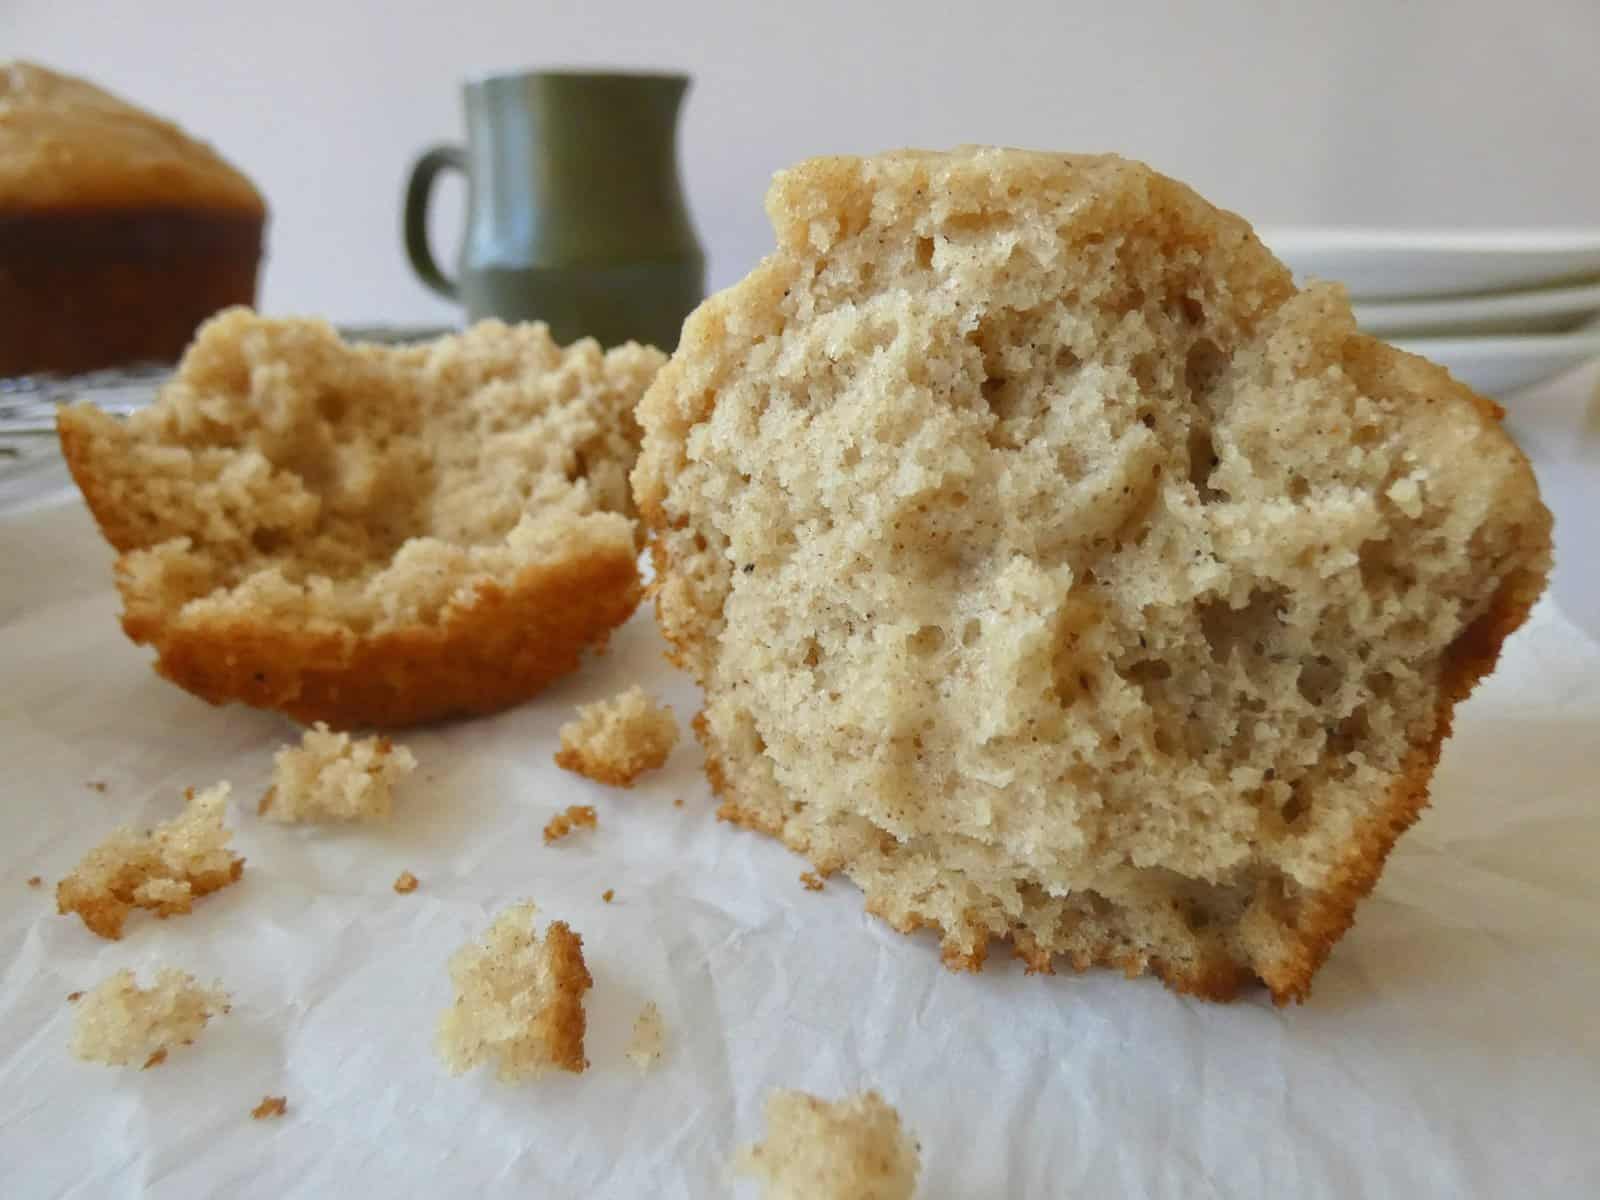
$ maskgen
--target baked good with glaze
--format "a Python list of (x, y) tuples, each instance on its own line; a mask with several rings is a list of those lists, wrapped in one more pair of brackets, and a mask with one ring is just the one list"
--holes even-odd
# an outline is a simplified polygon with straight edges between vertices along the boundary
[(1244, 221), (1142, 165), (1114, 157), (973, 149), (812, 160), (777, 176), (767, 201), (779, 248), (743, 281), (700, 307), (639, 410), (646, 437), (633, 486), (654, 537), (659, 625), (706, 694), (698, 728), (723, 817), (769, 833), (863, 888), (869, 909), (899, 928), (935, 927), (949, 966), (977, 970), (993, 940), (1008, 940), (1034, 971), (1101, 964), (1158, 975), (1175, 989), (1221, 999), (1258, 977), (1280, 1002), (1302, 997), (1399, 835), (1419, 813), (1451, 714), (1541, 593), (1550, 558), (1550, 516), (1497, 408), (1433, 365), (1359, 333), (1340, 288), (1296, 286)]

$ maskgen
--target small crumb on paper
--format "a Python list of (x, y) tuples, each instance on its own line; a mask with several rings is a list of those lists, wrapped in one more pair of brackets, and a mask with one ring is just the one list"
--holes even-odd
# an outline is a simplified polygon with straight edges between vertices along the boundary
[(410, 870), (403, 870), (393, 883), (393, 890), (400, 894), (408, 894), (417, 890), (420, 881)]
[(42, 877), (38, 875), (34, 875), (29, 877), (26, 881), (27, 886), (31, 888), (39, 888), (42, 884)]
[(283, 746), (274, 757), (274, 782), (259, 801), (258, 814), (278, 823), (357, 822), (384, 822), (392, 816), (394, 788), (416, 769), (416, 760), (408, 748), (379, 735), (354, 740), (346, 733), (332, 731), (320, 721), (304, 733), (298, 746)]
[(809, 891), (823, 891), (824, 879), (816, 873), (808, 870), (799, 876), (801, 883)]
[(612, 902), (615, 894), (614, 889), (607, 888), (602, 894), (602, 898), (604, 902), (608, 903)]
[(107, 789), (107, 782), (99, 780), (91, 780), (86, 782), (86, 787), (101, 793), (105, 793)]
[(112, 974), (89, 994), (77, 993), (82, 999), (75, 1014), (71, 1050), (81, 1060), (116, 1066), (130, 1065), (143, 1059), (144, 1070), (165, 1062), (170, 1046), (192, 1044), (212, 1017), (229, 1011), (228, 995), (218, 986), (202, 987), (186, 972), (162, 967), (150, 988), (140, 987), (132, 970), (124, 969)]
[(654, 1002), (647, 1002), (635, 1022), (626, 1055), (643, 1074), (661, 1059), (663, 1045), (663, 1026), (658, 1009)]
[(597, 815), (594, 807), (585, 805), (573, 805), (555, 816), (544, 826), (543, 837), (546, 844), (551, 844), (568, 836), (579, 828), (595, 828), (597, 824)]
[(579, 707), (577, 719), (560, 726), (560, 748), (555, 757), (556, 765), (602, 783), (629, 788), (640, 774), (663, 766), (677, 742), (680, 733), (671, 711), (637, 685), (610, 699)]
[(759, 1180), (765, 1198), (805, 1197), (809, 1200), (912, 1200), (920, 1168), (920, 1146), (903, 1128), (897, 1112), (873, 1090), (832, 1103), (801, 1092), (780, 1090), (770, 1093), (765, 1106), (766, 1140), (740, 1151), (733, 1164), (736, 1173)]
[(80, 989), (67, 994), (66, 998), (69, 1003), (76, 1003), (85, 994)]
[(454, 1004), (441, 1017), (437, 1038), (437, 1048), (451, 1074), (460, 1074), (485, 1062), (494, 1061), (500, 1081), (515, 1082), (538, 1077), (553, 1068), (579, 1074), (589, 1066), (583, 1049), (586, 1026), (583, 995), (593, 984), (582, 956), (582, 938), (562, 921), (551, 921), (541, 938), (534, 926), (535, 905), (525, 901), (502, 912), (481, 938), (462, 947), (450, 960), (449, 973), (456, 992)]
[(185, 811), (143, 835), (123, 826), (86, 854), (78, 866), (57, 885), (57, 901), (60, 914), (77, 913), (91, 932), (111, 940), (120, 939), (126, 918), (135, 907), (148, 909), (161, 918), (190, 913), (194, 900), (239, 881), (245, 862), (226, 847), (233, 833), (224, 826), (230, 786), (224, 781), (199, 794), (187, 788)]
[(264, 1097), (258, 1105), (251, 1110), (251, 1116), (257, 1120), (261, 1120), (284, 1116), (287, 1108), (286, 1097), (269, 1095)]

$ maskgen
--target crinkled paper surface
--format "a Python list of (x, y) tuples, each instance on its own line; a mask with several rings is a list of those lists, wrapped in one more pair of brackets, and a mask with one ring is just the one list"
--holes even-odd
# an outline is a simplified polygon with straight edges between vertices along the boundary
[[(286, 720), (240, 707), (212, 708), (159, 679), (118, 629), (109, 555), (80, 505), (68, 499), (0, 522), (0, 1196), (277, 1195), (696, 1196), (730, 1194), (724, 1166), (736, 1146), (759, 1136), (762, 1096), (776, 1085), (832, 1096), (875, 1085), (923, 1144), (923, 1196), (1587, 1196), (1600, 1178), (1600, 775), (1600, 650), (1547, 603), (1508, 645), (1499, 672), (1460, 710), (1424, 820), (1405, 838), (1303, 1007), (1277, 1011), (1260, 994), (1220, 1007), (1106, 973), (1033, 978), (998, 954), (980, 977), (946, 973), (930, 937), (903, 937), (863, 913), (859, 893), (837, 877), (815, 894), (798, 880), (807, 865), (769, 840), (718, 823), (687, 723), (698, 703), (694, 686), (669, 666), (646, 610), (578, 673), (512, 713), (404, 736), (420, 761), (385, 828), (281, 828), (253, 815), (277, 746), (296, 735)], [(581, 933), (591, 971), (589, 1073), (508, 1088), (486, 1071), (451, 1079), (433, 1054), (434, 1027), (451, 997), (445, 962), (498, 911), (525, 896)], [(103, 942), (54, 910), (53, 883), (117, 823), (149, 824), (177, 812), (183, 788), (231, 780), (243, 881), (165, 923), (136, 912), (122, 942)], [(173, 964), (230, 990), (234, 1009), (156, 1070), (109, 1069), (70, 1058), (68, 995), (127, 965), (145, 971)], [(629, 791), (610, 790), (554, 768), (557, 729), (575, 707), (639, 681), (665, 696), (686, 730), (668, 766)], [(666, 1056), (644, 1077), (624, 1057), (633, 1022), (647, 999), (660, 1005)], [(596, 805), (600, 826), (547, 848), (539, 832), (552, 813), (574, 802)], [(256, 1122), (249, 1111), (267, 1094), (287, 1097), (286, 1117)], [(391, 889), (403, 869), (422, 881), (409, 896)]]

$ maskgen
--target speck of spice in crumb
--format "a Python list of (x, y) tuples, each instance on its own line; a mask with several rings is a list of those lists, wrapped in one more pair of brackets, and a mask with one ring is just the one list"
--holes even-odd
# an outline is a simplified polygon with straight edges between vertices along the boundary
[(593, 806), (574, 805), (555, 815), (544, 827), (543, 837), (546, 844), (550, 844), (568, 836), (578, 828), (594, 828), (597, 824), (597, 814)]
[(283, 1116), (287, 1108), (286, 1097), (268, 1095), (251, 1111), (251, 1115), (254, 1119), (259, 1120)]
[(31, 888), (39, 888), (42, 884), (42, 878), (37, 875), (33, 875), (26, 880), (27, 886)]
[(604, 902), (609, 903), (613, 900), (615, 894), (613, 889), (608, 889), (602, 893), (602, 898)]
[(811, 891), (818, 891), (822, 890), (824, 886), (824, 882), (822, 878), (814, 872), (808, 871), (801, 874), (799, 878), (805, 888)]
[(147, 1070), (153, 1067), (160, 1065), (166, 1061), (169, 1052), (164, 1048), (159, 1048), (152, 1053), (144, 1064), (142, 1069)]
[(403, 870), (393, 883), (393, 890), (400, 894), (407, 894), (416, 891), (420, 882), (416, 876), (408, 870)]

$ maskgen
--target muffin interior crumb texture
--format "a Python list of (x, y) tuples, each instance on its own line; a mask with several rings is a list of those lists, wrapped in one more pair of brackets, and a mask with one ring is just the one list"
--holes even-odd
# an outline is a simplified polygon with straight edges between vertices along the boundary
[(194, 900), (239, 880), (245, 861), (226, 848), (233, 834), (224, 825), (230, 785), (220, 783), (199, 793), (188, 792), (183, 813), (143, 834), (122, 826), (91, 852), (57, 885), (57, 903), (60, 914), (77, 913), (90, 930), (107, 939), (120, 939), (127, 915), (136, 907), (147, 909), (162, 918), (190, 912)]
[(765, 1140), (741, 1151), (734, 1164), (737, 1173), (760, 1180), (764, 1200), (911, 1200), (920, 1168), (918, 1145), (903, 1131), (898, 1113), (873, 1090), (832, 1103), (802, 1092), (778, 1090), (770, 1094), (765, 1105)]
[(573, 805), (552, 817), (543, 828), (543, 841), (548, 845), (566, 838), (580, 829), (594, 829), (597, 825), (597, 814), (594, 806), (582, 805)]
[(654, 1002), (646, 1002), (634, 1024), (626, 1054), (629, 1060), (643, 1073), (649, 1070), (659, 1062), (663, 1054), (664, 1028), (659, 1010)]
[(582, 939), (563, 922), (552, 920), (541, 938), (534, 929), (535, 905), (526, 901), (507, 910), (495, 919), (481, 940), (464, 946), (452, 959), (449, 973), (456, 992), (455, 1002), (442, 1016), (437, 1042), (439, 1052), (451, 1074), (460, 1074), (486, 1062), (494, 1062), (499, 1080), (516, 1082), (541, 1076), (552, 1068), (580, 1074), (588, 1065), (584, 1052), (585, 1018), (582, 995), (593, 985), (582, 955)]
[(560, 728), (560, 748), (554, 759), (559, 766), (607, 784), (629, 788), (640, 774), (664, 765), (680, 735), (672, 711), (636, 685), (614, 697), (579, 707), (577, 718)]
[(934, 926), (950, 966), (977, 970), (992, 939), (1008, 940), (1034, 971), (1104, 963), (1219, 999), (1259, 976), (1280, 1002), (1301, 997), (1397, 838), (1420, 811), (1450, 714), (1539, 595), (1548, 568), (1550, 522), (1526, 460), (1500, 426), (1499, 411), (1432, 365), (1358, 333), (1344, 293), (1329, 284), (1300, 290), (1243, 221), (1144, 166), (1117, 158), (981, 149), (811, 161), (778, 176), (767, 201), (779, 248), (740, 284), (702, 305), (638, 410), (646, 434), (634, 491), (656, 539), (658, 622), (706, 693), (698, 728), (725, 817), (769, 832), (861, 886), (870, 909), (901, 929)]
[(391, 817), (394, 786), (414, 770), (417, 762), (408, 749), (378, 735), (355, 739), (344, 733), (333, 733), (321, 722), (305, 732), (299, 745), (283, 747), (276, 753), (273, 784), (259, 802), (259, 814), (279, 823), (383, 821)]
[(229, 997), (219, 986), (201, 987), (190, 974), (171, 968), (161, 968), (150, 988), (141, 988), (132, 970), (120, 970), (80, 997), (75, 1009), (71, 1048), (74, 1055), (82, 1060), (117, 1066), (140, 1064), (147, 1067), (162, 1064), (172, 1048), (193, 1043), (212, 1016), (229, 1012)]
[(162, 672), (213, 702), (237, 699), (340, 727), (394, 725), (504, 707), (576, 665), (579, 650), (627, 617), (640, 592), (628, 475), (639, 441), (632, 410), (664, 356), (632, 343), (604, 353), (591, 339), (561, 349), (542, 326), (481, 322), (461, 334), (407, 347), (347, 344), (320, 321), (266, 319), (236, 308), (206, 323), (156, 404), (122, 421), (83, 403), (62, 410), (57, 420), (67, 461), (106, 538), (121, 552), (117, 577), (128, 635), (157, 647)]

